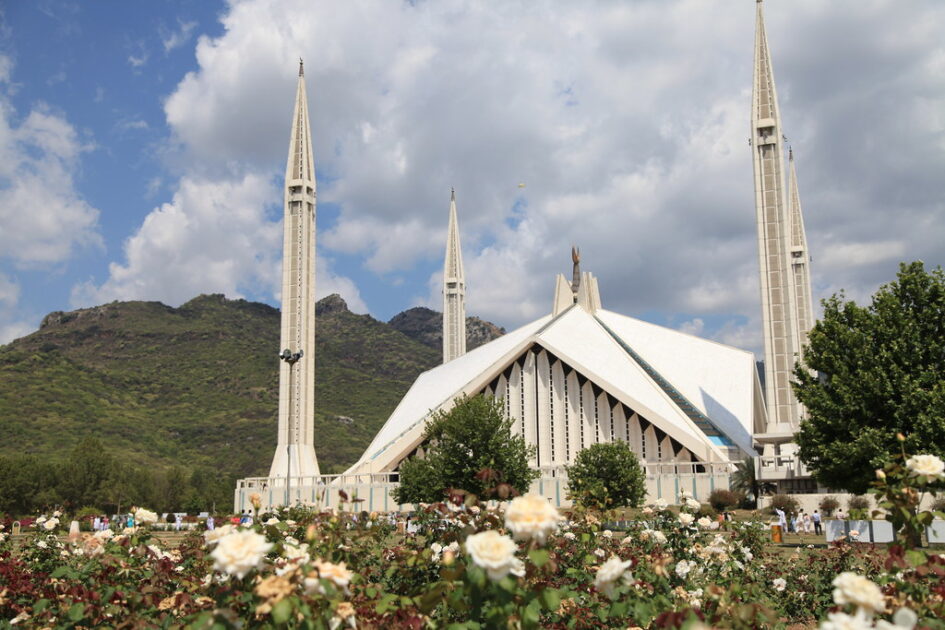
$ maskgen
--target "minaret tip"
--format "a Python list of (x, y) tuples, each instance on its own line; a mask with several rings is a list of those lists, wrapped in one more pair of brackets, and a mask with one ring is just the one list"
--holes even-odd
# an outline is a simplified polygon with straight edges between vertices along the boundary
[(304, 76), (303, 60), (300, 56), (299, 71), (299, 75), (300, 77)]
[(793, 161), (793, 148), (789, 146), (789, 161)]
[(455, 190), (452, 186), (451, 189), (451, 201), (455, 201)]

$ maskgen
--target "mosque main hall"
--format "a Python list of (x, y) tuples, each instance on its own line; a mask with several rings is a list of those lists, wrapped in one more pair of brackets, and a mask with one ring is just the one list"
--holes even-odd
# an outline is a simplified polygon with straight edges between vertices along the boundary
[(465, 302), (467, 291), (462, 256), (456, 193), (451, 193), (443, 281), (443, 363), (419, 376), (357, 462), (341, 475), (319, 475), (315, 454), (313, 369), (309, 363), (315, 346), (309, 340), (314, 323), (314, 275), (315, 178), (303, 74), (300, 70), (286, 178), (284, 278), (283, 337), (278, 446), (268, 477), (239, 480), (235, 495), (236, 511), (246, 509), (249, 493), (259, 493), (267, 506), (308, 501), (330, 506), (334, 487), (363, 498), (368, 509), (398, 509), (390, 497), (400, 464), (410, 457), (423, 457), (425, 424), (435, 412), (449, 410), (459, 397), (481, 394), (499, 399), (516, 432), (535, 448), (532, 464), (542, 472), (533, 489), (560, 505), (566, 503), (566, 469), (582, 449), (597, 443), (626, 441), (645, 467), (649, 499), (675, 497), (681, 488), (703, 498), (716, 487), (726, 487), (735, 463), (753, 456), (761, 478), (793, 491), (807, 490), (810, 484), (797, 458), (793, 438), (805, 413), (791, 391), (790, 378), (813, 322), (809, 261), (793, 153), (785, 149), (762, 3), (757, 0), (751, 130), (765, 366), (762, 379), (753, 353), (607, 310), (597, 278), (583, 267), (579, 250), (571, 249), (571, 276), (548, 277), (548, 314), (466, 353)]

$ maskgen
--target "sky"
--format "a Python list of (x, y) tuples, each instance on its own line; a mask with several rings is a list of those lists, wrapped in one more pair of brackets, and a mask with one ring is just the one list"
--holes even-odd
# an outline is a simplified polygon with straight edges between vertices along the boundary
[[(440, 282), (451, 186), (455, 186), (467, 280), (467, 311), (511, 329), (551, 311), (555, 274), (570, 274), (570, 246), (580, 246), (583, 269), (598, 275), (603, 307), (761, 353), (761, 312), (749, 126), (755, 7), (752, 0), (503, 1), (445, 0), (256, 0), (151, 2), (42, 0), (0, 3), (0, 344), (36, 330), (45, 314), (121, 300), (157, 300), (175, 307), (204, 292), (279, 304), (282, 188), (299, 58), (304, 58), (318, 180), (317, 295), (339, 292), (353, 310), (384, 320), (411, 306), (441, 307)], [(945, 4), (940, 0), (767, 0), (765, 14), (785, 134), (794, 151), (808, 238), (815, 301), (842, 290), (861, 303), (895, 275), (899, 261), (924, 260), (929, 267), (945, 264)]]

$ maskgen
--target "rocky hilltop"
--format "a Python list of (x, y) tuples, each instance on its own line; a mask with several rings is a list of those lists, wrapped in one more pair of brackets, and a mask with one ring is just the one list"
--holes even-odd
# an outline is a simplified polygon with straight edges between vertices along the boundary
[[(395, 329), (408, 336), (430, 347), (438, 350), (442, 349), (442, 313), (423, 307), (414, 307), (398, 314), (389, 320), (388, 324)], [(505, 334), (505, 329), (471, 315), (466, 321), (467, 350), (471, 350)]]

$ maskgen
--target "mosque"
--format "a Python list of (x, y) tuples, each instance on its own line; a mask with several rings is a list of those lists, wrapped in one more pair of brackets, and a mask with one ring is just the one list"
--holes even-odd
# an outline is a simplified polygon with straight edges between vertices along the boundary
[(399, 509), (390, 497), (401, 461), (422, 454), (425, 423), (435, 412), (450, 409), (458, 396), (482, 394), (500, 399), (516, 433), (536, 448), (532, 464), (542, 472), (533, 489), (560, 505), (567, 504), (566, 467), (580, 450), (596, 443), (624, 440), (645, 467), (649, 499), (674, 499), (682, 488), (700, 498), (718, 487), (726, 487), (735, 463), (753, 456), (759, 477), (791, 492), (812, 491), (812, 483), (797, 458), (793, 437), (804, 414), (790, 387), (791, 374), (813, 322), (809, 261), (792, 151), (785, 155), (773, 70), (765, 32), (762, 1), (757, 2), (751, 125), (765, 356), (764, 381), (759, 377), (754, 354), (604, 309), (596, 276), (580, 269), (580, 252), (572, 250), (573, 277), (557, 276), (549, 294), (550, 313), (472, 351), (465, 351), (465, 283), (455, 191), (451, 194), (443, 283), (443, 364), (420, 375), (357, 462), (342, 475), (320, 475), (314, 449), (314, 286), (315, 174), (303, 70), (300, 66), (285, 185), (285, 234), (278, 443), (268, 477), (239, 480), (235, 494), (235, 510), (245, 510), (250, 493), (259, 493), (265, 505), (309, 502), (332, 506), (338, 488), (361, 498), (365, 509)]

